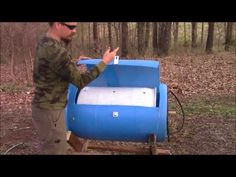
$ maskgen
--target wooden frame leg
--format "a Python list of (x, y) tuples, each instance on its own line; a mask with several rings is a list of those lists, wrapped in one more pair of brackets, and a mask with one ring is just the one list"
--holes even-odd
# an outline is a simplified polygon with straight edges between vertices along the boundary
[(156, 135), (152, 134), (149, 136), (148, 144), (149, 142), (150, 154), (153, 155), (171, 155), (171, 154), (170, 150), (162, 149), (157, 148), (156, 144), (157, 140), (156, 139)]
[(70, 144), (76, 151), (81, 152), (86, 152), (87, 150), (88, 144), (88, 140), (87, 140), (84, 142), (81, 141), (81, 139), (80, 141), (76, 135), (75, 135), (70, 131), (68, 131), (67, 134), (67, 140), (68, 144)]
[(105, 145), (107, 146), (94, 144), (89, 143), (89, 140), (82, 141), (74, 134), (70, 131), (68, 131), (67, 134), (67, 142), (78, 152), (83, 154), (87, 154), (86, 153), (88, 149), (98, 150), (111, 151), (124, 152), (128, 152), (142, 154), (161, 155), (169, 155), (171, 154), (169, 150), (161, 149), (157, 148), (156, 141), (156, 136), (153, 134), (152, 133), (149, 137), (148, 144), (149, 142), (149, 147), (147, 147), (139, 148), (133, 145), (131, 145), (124, 147), (115, 145)]

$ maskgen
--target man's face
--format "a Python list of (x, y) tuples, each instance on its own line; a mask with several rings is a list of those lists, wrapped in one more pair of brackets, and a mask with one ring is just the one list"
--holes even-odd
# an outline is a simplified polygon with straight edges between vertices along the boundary
[(61, 22), (60, 24), (59, 22), (60, 28), (60, 36), (62, 40), (66, 42), (66, 43), (71, 42), (71, 41), (73, 38), (73, 37), (76, 33), (77, 22)]

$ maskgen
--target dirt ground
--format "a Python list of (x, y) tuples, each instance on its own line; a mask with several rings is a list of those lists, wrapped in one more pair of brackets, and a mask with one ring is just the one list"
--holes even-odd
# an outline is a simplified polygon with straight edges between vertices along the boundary
[[(186, 114), (184, 126), (181, 131), (170, 136), (170, 142), (157, 143), (160, 148), (169, 149), (173, 155), (189, 155), (220, 154), (236, 154), (236, 93), (235, 95), (236, 85), (235, 78), (236, 58), (235, 53), (223, 53), (207, 55), (193, 55), (173, 56), (157, 59), (160, 61), (161, 73), (161, 82), (165, 83), (175, 92), (182, 103)], [(10, 75), (9, 65), (5, 64), (1, 64), (1, 82), (0, 99), (1, 103), (0, 136), (0, 154), (37, 154), (39, 145), (38, 135), (32, 124), (31, 111), (31, 102), (33, 94), (33, 86), (25, 81), (24, 65), (18, 65), (16, 68), (16, 81), (14, 85)], [(110, 142), (94, 141), (94, 143), (113, 144), (121, 144), (125, 145), (134, 144), (138, 146), (143, 146), (143, 143), (121, 142)], [(76, 154), (71, 148), (68, 154)], [(93, 153), (97, 151), (89, 151)]]

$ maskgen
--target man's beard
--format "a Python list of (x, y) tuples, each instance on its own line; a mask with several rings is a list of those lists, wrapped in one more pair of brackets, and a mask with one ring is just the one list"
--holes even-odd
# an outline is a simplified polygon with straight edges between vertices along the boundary
[(64, 43), (66, 48), (67, 46), (68, 48), (68, 45), (72, 42), (72, 38), (63, 38), (61, 39)]

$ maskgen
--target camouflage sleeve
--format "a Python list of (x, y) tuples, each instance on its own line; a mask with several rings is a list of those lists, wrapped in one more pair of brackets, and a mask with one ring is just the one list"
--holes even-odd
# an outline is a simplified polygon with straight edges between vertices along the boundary
[(76, 67), (75, 63), (73, 63), (71, 62), (71, 58), (66, 49), (62, 48), (59, 48), (55, 50), (54, 51), (51, 57), (50, 57), (52, 61), (51, 64), (50, 68), (57, 74), (59, 75), (65, 80), (72, 83), (78, 87), (81, 88), (85, 87), (85, 86), (98, 77), (101, 72), (105, 69), (106, 65), (103, 61), (102, 61), (93, 68), (92, 69), (87, 71), (84, 73), (80, 73)]

